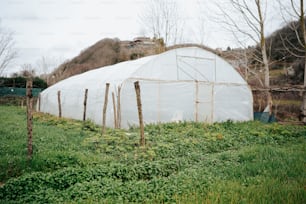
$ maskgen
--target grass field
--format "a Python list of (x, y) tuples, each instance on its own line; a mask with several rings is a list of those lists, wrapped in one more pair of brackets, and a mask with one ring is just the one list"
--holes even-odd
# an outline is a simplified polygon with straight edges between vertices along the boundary
[(145, 203), (295, 203), (306, 203), (306, 126), (288, 126), (276, 124), (264, 124), (257, 122), (234, 123), (229, 121), (210, 125), (199, 123), (184, 122), (155, 125), (149, 125), (145, 127), (146, 147), (139, 147), (139, 136), (138, 129), (134, 128), (126, 131), (107, 129), (106, 135), (100, 136), (100, 128), (88, 121), (84, 123), (77, 121), (57, 118), (52, 116), (36, 113), (34, 119), (33, 143), (34, 147), (34, 154), (31, 162), (27, 162), (27, 142), (25, 110), (14, 106), (0, 106), (0, 135), (1, 139), (0, 148), (0, 203)]

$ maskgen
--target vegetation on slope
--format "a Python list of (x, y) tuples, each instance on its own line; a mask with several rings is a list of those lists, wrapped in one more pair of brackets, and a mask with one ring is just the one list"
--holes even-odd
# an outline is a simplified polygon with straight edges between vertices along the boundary
[(271, 53), (269, 55), (270, 65), (270, 69), (282, 69), (291, 67), (295, 71), (291, 74), (287, 75), (285, 78), (284, 75), (279, 75), (272, 84), (283, 85), (284, 82), (296, 85), (299, 84), (303, 84), (304, 69), (305, 57), (305, 50), (301, 43), (301, 39), (303, 39), (303, 34), (301, 30), (300, 22), (296, 21), (292, 21), (287, 23), (286, 25), (276, 31), (266, 38), (267, 46), (267, 53)]
[[(48, 83), (53, 84), (68, 77), (101, 67), (154, 54), (157, 54), (165, 50), (163, 40), (161, 39), (147, 39), (147, 42), (138, 42), (136, 37), (136, 41), (122, 41), (117, 38), (106, 38), (97, 42), (86, 49), (80, 52), (80, 54), (72, 59), (62, 64), (49, 75)], [(299, 41), (299, 39), (302, 39), (302, 35), (299, 23), (300, 22), (294, 21), (277, 30), (266, 38), (267, 46), (267, 53), (269, 53), (270, 69), (281, 69), (292, 66), (295, 71), (295, 74), (285, 79), (293, 84), (301, 83), (303, 80), (304, 50)], [(221, 55), (230, 61), (234, 54), (237, 61), (244, 61), (246, 57), (240, 52), (246, 52), (248, 56), (248, 67), (258, 63), (254, 56), (258, 55), (260, 48), (251, 46), (245, 49), (240, 48), (232, 50), (230, 47)], [(218, 53), (218, 50), (214, 50), (203, 45), (195, 44), (182, 44), (168, 47), (166, 50), (187, 46), (197, 46), (213, 52)], [(284, 83), (283, 74), (281, 77), (277, 78), (275, 85), (280, 85)], [(296, 33), (300, 35), (298, 40)], [(297, 30), (292, 29), (297, 27)]]
[[(289, 22), (284, 26), (273, 33), (267, 38), (267, 48), (268, 50), (271, 54), (271, 60), (284, 61), (289, 62), (287, 63), (296, 61), (297, 57), (298, 56), (303, 57), (301, 56), (305, 56), (304, 49), (301, 43), (299, 40), (303, 39), (303, 34), (301, 30), (300, 22), (298, 21), (292, 21), (294, 22)], [(298, 38), (297, 36), (298, 33)]]
[(34, 122), (34, 158), (28, 165), (26, 161), (26, 133), (25, 110), (16, 107), (0, 106), (0, 133), (1, 137), (0, 150), (0, 180), (3, 184), (0, 188), (0, 203), (28, 203), (33, 202), (44, 203), (75, 202), (90, 203), (147, 202), (216, 203), (306, 203), (305, 184), (306, 180), (305, 163), (306, 152), (305, 148), (306, 136), (306, 126), (284, 126), (276, 124), (267, 125), (256, 122), (234, 123), (230, 121), (211, 125), (185, 122), (154, 125), (146, 125), (145, 132), (147, 140), (146, 147), (138, 147), (139, 138), (138, 129), (132, 127), (129, 131), (108, 129), (104, 136), (100, 137), (100, 128), (88, 121), (84, 123), (72, 120), (62, 119), (42, 114), (36, 114)]
[(104, 38), (93, 45), (82, 51), (79, 55), (68, 61), (62, 64), (55, 70), (49, 75), (49, 80), (51, 84), (53, 84), (59, 81), (74, 75), (78, 74), (94, 69), (109, 65), (112, 65), (124, 61), (131, 60), (142, 57), (158, 53), (162, 46), (162, 41), (156, 40), (146, 39), (150, 42), (148, 44), (140, 42), (130, 41), (121, 41), (117, 38), (113, 39), (108, 38)]

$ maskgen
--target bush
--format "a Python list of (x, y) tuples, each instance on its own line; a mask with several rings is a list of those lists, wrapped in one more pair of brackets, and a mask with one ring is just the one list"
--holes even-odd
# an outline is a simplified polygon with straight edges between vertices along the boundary
[[(17, 76), (19, 77), (14, 77), (10, 78), (2, 77), (0, 79), (0, 87), (11, 87), (22, 88), (26, 88), (26, 83), (27, 79), (25, 77)], [(33, 80), (33, 88), (39, 88), (43, 89), (47, 88), (47, 83), (42, 79), (38, 77), (35, 77)]]

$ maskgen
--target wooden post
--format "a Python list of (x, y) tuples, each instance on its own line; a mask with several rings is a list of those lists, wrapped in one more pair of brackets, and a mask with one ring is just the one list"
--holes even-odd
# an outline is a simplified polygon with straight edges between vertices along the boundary
[(101, 134), (103, 135), (105, 130), (106, 120), (106, 113), (108, 100), (109, 86), (111, 84), (107, 83), (106, 84), (105, 92), (104, 103), (103, 108), (102, 123), (102, 130)]
[(197, 80), (195, 81), (196, 85), (195, 83), (196, 87), (196, 91), (195, 102), (195, 121), (198, 122), (199, 120), (199, 97), (198, 99), (199, 95), (199, 84)]
[(57, 92), (58, 100), (58, 104), (59, 118), (63, 117), (62, 116), (61, 102), (61, 91), (59, 91)]
[(83, 117), (83, 121), (87, 120), (86, 119), (86, 109), (87, 103), (88, 89), (85, 89), (84, 101), (83, 105), (84, 103)]
[(32, 158), (33, 150), (32, 139), (32, 135), (33, 117), (32, 113), (33, 103), (32, 86), (32, 79), (29, 78), (27, 81), (26, 88), (27, 95), (26, 93), (27, 100), (27, 124), (28, 142), (28, 160), (29, 162)]
[(121, 128), (121, 104), (120, 99), (121, 101), (120, 96), (121, 92), (121, 88), (119, 85), (118, 89), (117, 104), (117, 127), (120, 128)]
[(116, 108), (115, 95), (113, 91), (112, 93), (112, 98), (113, 104), (114, 118), (114, 127), (117, 128), (117, 112)]
[(39, 92), (38, 99), (38, 112), (40, 112), (41, 106), (41, 94)]
[(144, 128), (143, 118), (142, 109), (141, 97), (140, 90), (139, 81), (135, 81), (137, 82), (134, 82), (134, 84), (136, 95), (137, 104), (139, 120), (140, 130), (140, 144), (141, 146), (145, 146), (145, 143)]

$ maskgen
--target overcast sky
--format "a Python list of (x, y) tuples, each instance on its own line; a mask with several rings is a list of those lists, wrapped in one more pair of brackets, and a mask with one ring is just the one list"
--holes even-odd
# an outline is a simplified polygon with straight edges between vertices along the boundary
[[(35, 66), (37, 60), (43, 56), (53, 58), (60, 60), (70, 59), (78, 54), (83, 50), (98, 41), (106, 37), (113, 38), (118, 38), (122, 40), (131, 40), (138, 36), (143, 35), (143, 26), (138, 18), (144, 10), (147, 0), (43, 0), (0, 0), (0, 11), (1, 26), (14, 32), (15, 43), (18, 53), (18, 57), (7, 70), (6, 74), (19, 71), (22, 64), (31, 64)], [(213, 0), (178, 0), (179, 10), (184, 21), (184, 35), (182, 40), (185, 42), (201, 42), (206, 45), (213, 48), (232, 46), (233, 47), (237, 45), (230, 39), (229, 34), (221, 26), (209, 19), (215, 14), (214, 9)], [(269, 23), (267, 33), (271, 33), (282, 25), (282, 21), (277, 12), (272, 13), (268, 19)]]

